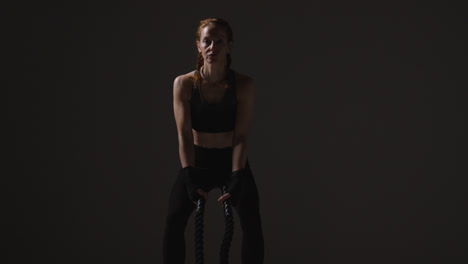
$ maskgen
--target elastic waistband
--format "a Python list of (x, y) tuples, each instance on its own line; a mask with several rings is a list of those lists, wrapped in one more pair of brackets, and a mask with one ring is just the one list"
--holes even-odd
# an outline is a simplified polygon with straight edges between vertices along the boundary
[(197, 167), (212, 168), (216, 168), (225, 170), (229, 171), (232, 166), (232, 153), (233, 147), (215, 148), (207, 148), (195, 145), (194, 144), (195, 158), (195, 164)]
[(194, 145), (195, 152), (196, 151), (208, 153), (221, 154), (231, 154), (233, 149), (233, 147), (229, 146), (230, 147), (216, 148), (208, 148), (196, 145)]
[[(216, 168), (229, 171), (230, 172), (232, 168), (232, 155), (233, 147), (215, 148), (207, 148), (195, 145), (194, 144), (195, 156), (195, 166), (207, 168)], [(246, 163), (246, 168), (250, 169), (249, 160), (247, 156)]]

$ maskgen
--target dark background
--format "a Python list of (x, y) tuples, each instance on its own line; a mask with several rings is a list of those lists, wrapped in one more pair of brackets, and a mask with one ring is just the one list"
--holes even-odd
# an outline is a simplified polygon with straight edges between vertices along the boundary
[[(233, 69), (253, 77), (257, 84), (256, 107), (249, 140), (249, 158), (259, 191), (265, 243), (265, 263), (464, 263), (467, 259), (467, 185), (462, 173), (461, 137), (466, 133), (463, 127), (466, 117), (461, 108), (466, 101), (461, 89), (466, 87), (467, 65), (467, 13), (459, 6), (441, 0), (438, 4), (402, 2), (381, 3), (287, 1), (280, 4), (264, 2), (193, 1), (189, 2), (119, 1), (105, 4), (81, 1), (74, 3), (37, 3), (3, 7), (4, 61), (3, 82), (7, 87), (7, 115), (5, 126), (8, 158), (4, 175), (7, 197), (6, 227), (14, 233), (8, 249), (8, 263), (162, 263), (162, 237), (169, 193), (179, 166), (177, 134), (172, 107), (172, 86), (174, 78), (195, 68), (197, 55), (194, 35), (200, 20), (218, 16), (230, 22), (234, 33)], [(205, 216), (205, 252), (207, 263), (217, 263), (223, 228), (222, 210), (216, 201), (219, 192), (212, 191)], [(231, 263), (240, 263), (240, 225), (236, 215), (236, 231), (231, 251)], [(187, 263), (193, 263), (193, 215), (186, 231)]]

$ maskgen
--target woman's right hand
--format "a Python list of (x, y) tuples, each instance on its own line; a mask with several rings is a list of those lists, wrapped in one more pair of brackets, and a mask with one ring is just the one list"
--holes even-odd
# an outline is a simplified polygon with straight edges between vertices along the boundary
[[(205, 201), (208, 200), (208, 193), (201, 189), (199, 189), (198, 188), (197, 193), (201, 195), (205, 198)], [(197, 201), (193, 201), (193, 202), (196, 206), (197, 202)]]
[(200, 176), (201, 170), (198, 168), (192, 166), (188, 166), (182, 169), (183, 173), (183, 181), (185, 184), (187, 192), (188, 195), (190, 200), (191, 200), (196, 204), (198, 199), (202, 198), (203, 197), (204, 197), (206, 201), (208, 198), (208, 194), (204, 190), (200, 188), (200, 184), (198, 184), (196, 178)]

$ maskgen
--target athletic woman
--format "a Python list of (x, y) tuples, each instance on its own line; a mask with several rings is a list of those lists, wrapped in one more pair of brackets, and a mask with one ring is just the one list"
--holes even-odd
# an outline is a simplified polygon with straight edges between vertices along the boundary
[(217, 198), (221, 208), (225, 199), (230, 199), (232, 206), (237, 212), (242, 230), (242, 241), (241, 254), (242, 264), (263, 264), (264, 252), (264, 244), (259, 205), (259, 197), (257, 187), (247, 158), (248, 134), (254, 110), (255, 85), (253, 78), (230, 69), (233, 38), (232, 29), (227, 22), (221, 19), (207, 19), (200, 22), (196, 35), (196, 45), (198, 49), (198, 60), (195, 70), (175, 78), (173, 88), (173, 98), (174, 114), (177, 127), (181, 167), (170, 193), (169, 202), (163, 241), (163, 264), (183, 264), (185, 260), (185, 243), (184, 234), (188, 219), (195, 208), (199, 198), (208, 199), (208, 194), (212, 189), (227, 185), (227, 192)]

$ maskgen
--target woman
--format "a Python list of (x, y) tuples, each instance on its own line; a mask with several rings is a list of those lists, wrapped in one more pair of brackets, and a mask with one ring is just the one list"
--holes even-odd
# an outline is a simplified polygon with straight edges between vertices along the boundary
[(208, 199), (208, 192), (216, 187), (227, 186), (227, 192), (217, 199), (221, 206), (226, 199), (230, 199), (233, 207), (237, 212), (242, 230), (242, 263), (263, 264), (264, 245), (260, 214), (258, 190), (247, 157), (248, 133), (254, 110), (254, 79), (230, 69), (233, 38), (231, 28), (227, 22), (221, 19), (207, 19), (200, 22), (196, 35), (196, 44), (199, 52), (196, 70), (176, 77), (174, 81), (173, 93), (174, 99), (174, 113), (177, 126), (181, 167), (170, 194), (169, 203), (163, 242), (163, 260), (165, 264), (183, 264), (185, 259), (185, 243), (184, 234), (188, 219), (196, 206), (196, 201), (200, 198)]

